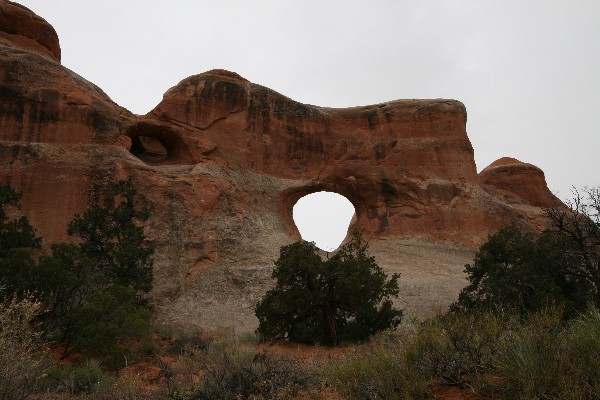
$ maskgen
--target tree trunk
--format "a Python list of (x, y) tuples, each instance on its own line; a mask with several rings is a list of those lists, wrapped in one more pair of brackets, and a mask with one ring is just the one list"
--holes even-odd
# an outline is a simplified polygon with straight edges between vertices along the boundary
[(321, 305), (320, 308), (320, 320), (321, 337), (322, 345), (329, 346), (337, 346), (339, 342), (335, 317), (333, 310), (327, 305)]

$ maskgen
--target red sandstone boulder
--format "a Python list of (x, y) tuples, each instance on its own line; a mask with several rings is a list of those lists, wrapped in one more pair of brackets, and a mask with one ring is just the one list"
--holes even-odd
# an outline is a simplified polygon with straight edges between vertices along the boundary
[(489, 185), (518, 196), (531, 205), (538, 207), (548, 207), (556, 203), (557, 199), (549, 190), (546, 183), (544, 172), (534, 165), (522, 162), (513, 158), (505, 157), (494, 162), (479, 173), (482, 184)]

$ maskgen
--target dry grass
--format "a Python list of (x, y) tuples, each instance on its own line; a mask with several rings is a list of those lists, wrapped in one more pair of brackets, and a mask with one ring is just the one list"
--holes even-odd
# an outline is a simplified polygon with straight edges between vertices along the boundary
[(13, 299), (0, 303), (0, 400), (16, 400), (28, 398), (29, 394), (35, 392), (47, 366), (40, 340), (40, 334), (35, 328), (33, 322), (40, 309), (40, 305), (27, 296), (21, 300)]

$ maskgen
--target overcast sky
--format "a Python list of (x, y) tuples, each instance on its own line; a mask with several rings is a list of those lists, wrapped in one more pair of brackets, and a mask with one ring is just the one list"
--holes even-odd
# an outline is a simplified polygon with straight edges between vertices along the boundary
[(570, 196), (570, 187), (597, 186), (600, 180), (600, 0), (438, 0), (361, 0), (271, 0), (192, 0), (155, 1), (145, 0), (23, 0), (19, 1), (50, 22), (60, 36), (63, 64), (102, 88), (117, 103), (137, 114), (145, 114), (157, 105), (165, 91), (187, 76), (218, 68), (234, 71), (255, 83), (264, 85), (300, 102), (329, 107), (348, 107), (409, 98), (452, 98), (465, 103), (468, 114), (467, 130), (473, 145), (478, 172), (500, 157), (509, 156), (542, 167), (551, 190), (563, 198)]

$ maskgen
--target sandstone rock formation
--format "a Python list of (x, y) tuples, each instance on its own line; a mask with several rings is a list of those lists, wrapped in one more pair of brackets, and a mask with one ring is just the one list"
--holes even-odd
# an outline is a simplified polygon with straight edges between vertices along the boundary
[(463, 264), (470, 261), (473, 249), (502, 224), (514, 224), (533, 229), (544, 225), (541, 209), (553, 200), (540, 169), (511, 159), (501, 159), (477, 175), (472, 147), (465, 130), (466, 108), (456, 100), (399, 100), (368, 106), (340, 109), (303, 105), (267, 88), (254, 84), (231, 72), (215, 70), (187, 78), (166, 92), (162, 101), (145, 116), (135, 115), (111, 101), (99, 88), (60, 64), (60, 48), (53, 28), (30, 11), (6, 0), (0, 2), (0, 181), (23, 192), (22, 210), (45, 239), (45, 244), (66, 240), (66, 226), (74, 214), (87, 208), (89, 189), (113, 179), (130, 178), (154, 204), (154, 213), (146, 233), (156, 246), (154, 301), (164, 322), (212, 328), (221, 325), (253, 330), (256, 324), (252, 308), (271, 283), (270, 272), (280, 246), (300, 238), (292, 218), (292, 206), (304, 195), (322, 190), (338, 192), (351, 200), (357, 212), (352, 229), (358, 229), (370, 240), (372, 252), (388, 270), (404, 273), (402, 303), (410, 315), (419, 315), (451, 303), (464, 283)]
[(47, 57), (55, 61), (60, 62), (61, 56), (59, 41), (54, 28), (43, 19), (34, 14), (31, 10), (19, 4), (8, 1), (1, 1), (0, 6), (0, 42), (5, 43), (12, 43), (29, 50)]
[(504, 157), (496, 161), (481, 171), (480, 176), (483, 185), (489, 185), (520, 197), (524, 201), (533, 206), (542, 207), (549, 207), (557, 200), (547, 187), (544, 174), (542, 170), (535, 166), (509, 157)]

